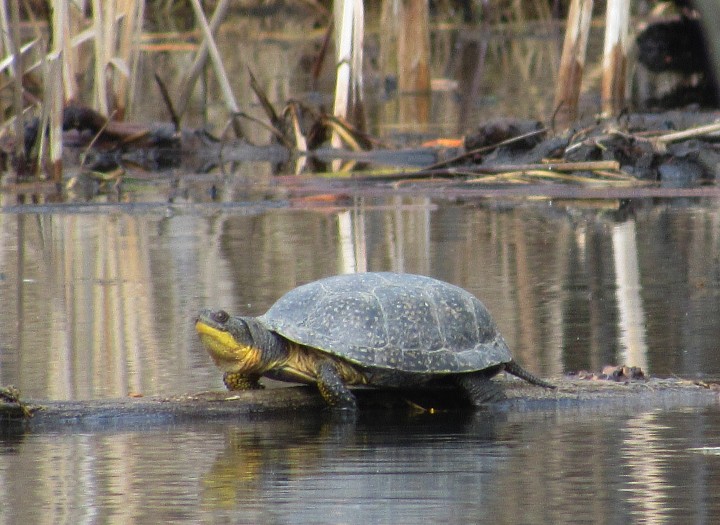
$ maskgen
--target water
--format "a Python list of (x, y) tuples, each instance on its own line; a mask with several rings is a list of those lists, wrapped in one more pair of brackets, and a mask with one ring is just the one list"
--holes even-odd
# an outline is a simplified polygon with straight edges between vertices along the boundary
[(122, 213), (122, 208), (108, 207), (82, 213), (64, 209), (0, 214), (0, 288), (5, 306), (0, 314), (0, 384), (16, 384), (28, 398), (74, 399), (179, 393), (221, 386), (220, 377), (197, 340), (191, 320), (201, 308), (211, 306), (251, 315), (263, 313), (281, 294), (303, 283), (340, 272), (396, 270), (430, 275), (464, 287), (486, 302), (518, 361), (534, 372), (551, 376), (574, 370), (597, 370), (608, 363), (640, 366), (650, 374), (691, 376), (720, 374), (716, 343), (720, 327), (720, 274), (718, 263), (720, 216), (713, 200), (687, 204), (636, 202), (628, 209), (603, 211), (551, 202), (523, 204), (452, 203), (428, 196), (357, 199), (354, 205), (297, 209), (253, 204), (235, 207), (149, 206), (142, 212)]
[(5, 437), (0, 450), (0, 519), (5, 523), (328, 523), (619, 523), (714, 523), (720, 513), (720, 498), (716, 489), (719, 455), (690, 449), (717, 445), (720, 426), (717, 409), (690, 409), (668, 412), (654, 411), (637, 414), (509, 414), (502, 416), (459, 414), (390, 418), (375, 414), (352, 424), (337, 424), (328, 418), (303, 414), (289, 420), (233, 424), (186, 426), (86, 434), (64, 433)]
[[(717, 352), (720, 219), (716, 200), (607, 203), (601, 212), (582, 202), (449, 202), (432, 194), (411, 197), (356, 197), (350, 205), (295, 208), (287, 204), (240, 201), (232, 206), (150, 205), (133, 211), (120, 207), (11, 209), (0, 216), (0, 385), (16, 384), (28, 398), (85, 399), (180, 393), (222, 388), (221, 378), (195, 337), (191, 318), (203, 306), (212, 305), (250, 314), (262, 313), (281, 294), (304, 282), (344, 271), (389, 270), (423, 273), (458, 284), (480, 297), (492, 312), (519, 362), (545, 377), (580, 369), (597, 370), (606, 363), (642, 366), (646, 373), (708, 379), (720, 374)], [(717, 454), (720, 414), (716, 408), (629, 409), (615, 408), (540, 413), (397, 415), (374, 413), (342, 424), (325, 414), (298, 414), (287, 420), (258, 420), (243, 424), (168, 425), (159, 421), (90, 431), (69, 427), (64, 431), (4, 435), (0, 440), (0, 523), (93, 523), (220, 522), (243, 523), (493, 522), (506, 523), (712, 523), (718, 518)]]

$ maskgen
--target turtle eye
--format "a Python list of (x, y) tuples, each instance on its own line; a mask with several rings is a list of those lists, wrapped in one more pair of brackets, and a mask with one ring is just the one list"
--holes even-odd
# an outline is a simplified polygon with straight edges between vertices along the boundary
[(212, 316), (213, 320), (218, 323), (222, 324), (226, 323), (229, 319), (229, 315), (226, 311), (222, 310), (213, 313)]

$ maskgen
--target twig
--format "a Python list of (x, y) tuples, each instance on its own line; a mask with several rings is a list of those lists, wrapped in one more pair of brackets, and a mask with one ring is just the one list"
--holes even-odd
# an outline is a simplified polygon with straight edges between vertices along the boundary
[(269, 99), (260, 86), (251, 68), (247, 68), (250, 79), (250, 86), (258, 99), (265, 113), (273, 126), (277, 128), (279, 132), (283, 133), (283, 130), (280, 129), (282, 122)]
[(174, 125), (176, 133), (180, 131), (180, 119), (174, 107), (168, 91), (166, 86), (164, 82), (157, 72), (155, 72), (154, 77), (159, 89), (164, 102), (169, 113), (172, 121)]
[(681, 131), (668, 133), (652, 139), (655, 143), (664, 145), (669, 143), (696, 137), (709, 135), (712, 133), (720, 132), (720, 123), (714, 123)]
[(114, 111), (110, 116), (106, 118), (104, 123), (102, 127), (97, 131), (95, 135), (87, 146), (82, 157), (82, 161), (81, 164), (84, 165), (85, 160), (87, 157), (87, 153), (92, 149), (94, 145), (103, 133), (111, 121), (114, 116)]
[(467, 171), (478, 173), (496, 173), (528, 171), (538, 170), (567, 172), (576, 171), (619, 170), (621, 165), (616, 161), (582, 161), (580, 162), (557, 162), (526, 164), (511, 164), (486, 166), (480, 165), (466, 168)]
[(601, 171), (604, 177), (612, 177), (624, 181), (634, 181), (635, 179), (619, 172), (620, 166), (617, 161), (588, 161), (586, 162), (560, 162), (529, 164), (482, 166), (465, 167), (461, 169), (452, 168), (440, 169), (428, 169), (411, 172), (402, 172), (353, 178), (356, 180), (391, 181), (399, 180), (471, 177), (484, 173), (501, 177), (511, 174), (515, 175), (528, 172), (550, 174), (557, 172), (590, 171), (596, 172)]
[(474, 149), (457, 156), (426, 167), (421, 170), (422, 172), (439, 169), (482, 153), (496, 149), (503, 146), (509, 145), (522, 140), (547, 132), (547, 128), (543, 127), (543, 128), (510, 138), (500, 142)]
[(328, 50), (334, 27), (333, 21), (331, 20), (325, 33), (321, 47), (315, 59), (311, 72), (311, 76), (313, 83), (316, 83), (319, 78), (324, 61)]
[(612, 174), (608, 177), (606, 172), (593, 172), (597, 175), (601, 175), (602, 178), (599, 178), (575, 175), (546, 170), (522, 170), (492, 174), (477, 178), (466, 180), (467, 184), (485, 183), (483, 184), (499, 182), (521, 184), (526, 183), (530, 180), (534, 181), (544, 179), (552, 181), (569, 182), (573, 182), (586, 185), (590, 184), (595, 185), (601, 184), (607, 186), (632, 186), (642, 184), (642, 182), (630, 177), (624, 177), (621, 175)]
[(240, 111), (233, 114), (233, 118), (236, 117), (241, 117), (256, 123), (262, 126), (268, 130), (280, 140), (283, 144), (283, 145), (289, 149), (293, 149), (293, 145), (291, 141), (279, 130), (270, 124), (244, 112)]

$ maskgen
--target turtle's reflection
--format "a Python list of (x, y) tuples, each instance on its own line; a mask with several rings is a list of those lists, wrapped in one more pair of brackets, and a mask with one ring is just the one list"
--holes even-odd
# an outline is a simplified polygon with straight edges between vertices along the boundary
[[(291, 503), (306, 490), (318, 491), (314, 497), (331, 497), (330, 492), (340, 484), (346, 485), (346, 491), (354, 483), (365, 484), (369, 479), (379, 475), (396, 479), (399, 487), (423, 479), (416, 474), (440, 473), (455, 470), (454, 461), (461, 459), (452, 453), (453, 443), (465, 450), (497, 447), (496, 424), (503, 415), (454, 410), (432, 414), (407, 411), (376, 411), (368, 410), (350, 420), (339, 420), (336, 414), (326, 411), (314, 414), (297, 414), (282, 420), (265, 420), (239, 426), (228, 426), (225, 435), (225, 447), (202, 478), (202, 503), (209, 508), (264, 513), (271, 507), (266, 500), (272, 495), (273, 504)], [(491, 453), (483, 455), (482, 463), (494, 464), (499, 454)], [(357, 485), (355, 497), (362, 497), (362, 487)], [(438, 481), (429, 476), (426, 482), (432, 484)], [(478, 472), (491, 470), (485, 464)], [(472, 440), (475, 446), (468, 447), (467, 440)]]

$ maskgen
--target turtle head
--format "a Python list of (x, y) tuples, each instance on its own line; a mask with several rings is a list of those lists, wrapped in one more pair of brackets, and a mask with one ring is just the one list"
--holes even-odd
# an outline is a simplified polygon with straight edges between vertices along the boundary
[(279, 358), (277, 344), (267, 344), (277, 338), (276, 334), (270, 332), (253, 317), (242, 317), (232, 316), (223, 310), (202, 310), (195, 321), (195, 328), (204, 346), (217, 366), (225, 372), (237, 372), (260, 375), (276, 365)]

